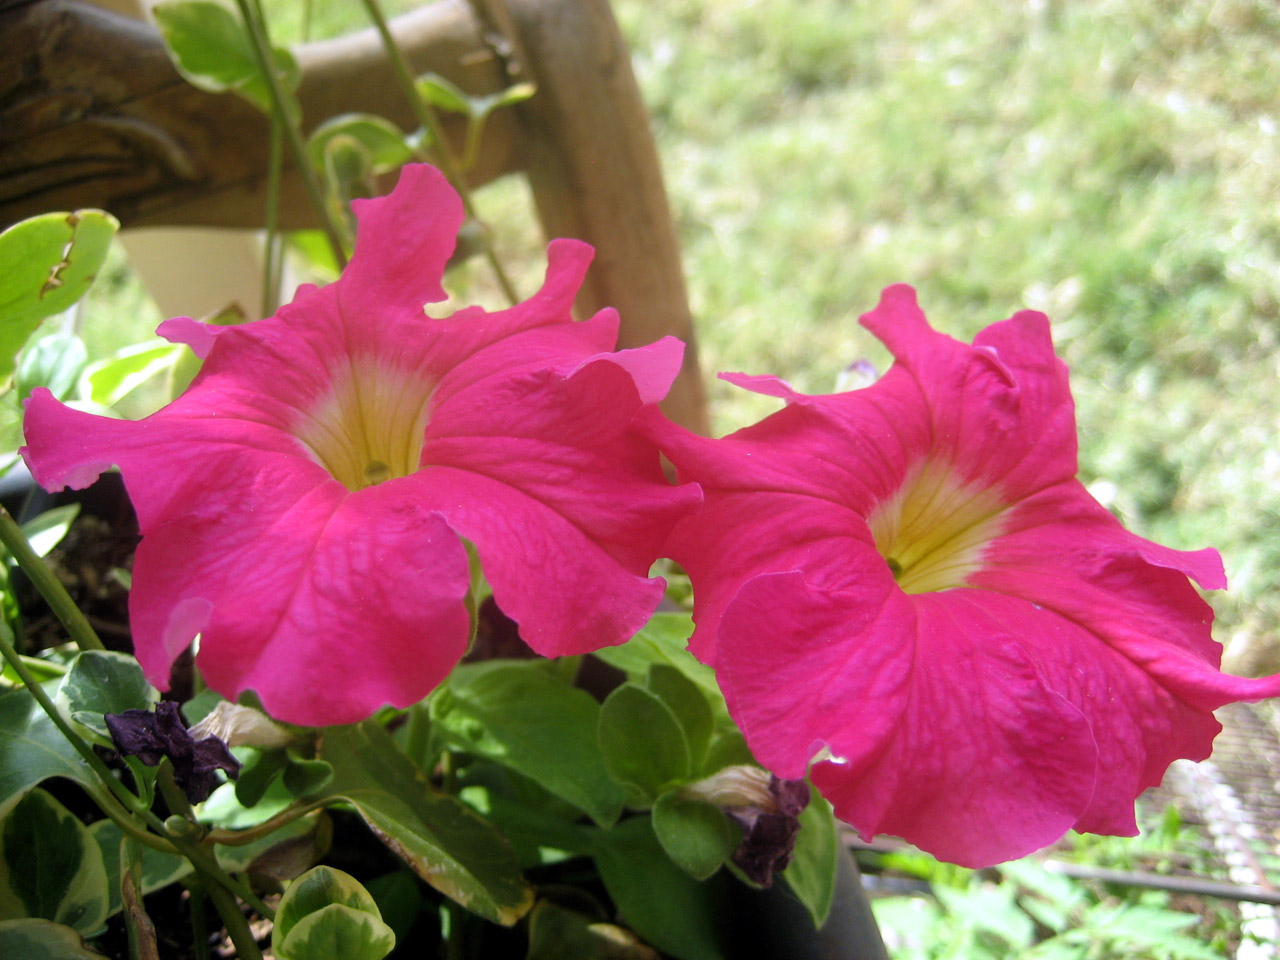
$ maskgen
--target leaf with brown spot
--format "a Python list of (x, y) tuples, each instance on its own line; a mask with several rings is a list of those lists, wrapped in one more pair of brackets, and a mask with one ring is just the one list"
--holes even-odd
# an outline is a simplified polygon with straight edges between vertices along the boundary
[(493, 825), (455, 797), (437, 791), (378, 723), (368, 721), (359, 725), (326, 729), (318, 755), (333, 766), (333, 777), (322, 795), (351, 802), (374, 833), (430, 885), (476, 914), (503, 925), (514, 925), (533, 905), (533, 891), (521, 876), (514, 852), (505, 837)]

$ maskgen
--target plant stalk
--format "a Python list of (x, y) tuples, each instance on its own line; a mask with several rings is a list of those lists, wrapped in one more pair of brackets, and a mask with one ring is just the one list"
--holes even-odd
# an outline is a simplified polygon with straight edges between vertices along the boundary
[[(262, 953), (235, 898), (223, 888), (219, 882), (209, 883), (205, 882), (206, 893), (213, 902), (225, 926), (237, 953), (238, 960), (262, 960)], [(197, 866), (197, 873), (204, 877), (204, 872)]]
[(328, 213), (319, 184), (308, 160), (299, 123), (289, 110), (288, 98), (275, 67), (264, 24), (248, 0), (236, 0), (247, 30), (256, 59), (266, 81), (274, 115), (280, 118), (290, 149), (312, 206), (326, 235), (340, 268), (346, 266), (347, 258), (339, 234)]
[(67, 630), (72, 639), (80, 650), (103, 650), (105, 647), (83, 614), (44, 560), (37, 555), (19, 526), (6, 509), (0, 506), (0, 540)]
[(198, 878), (185, 881), (189, 895), (191, 925), (195, 956), (195, 960), (210, 960), (209, 939), (205, 909), (205, 889), (202, 882)]
[(278, 305), (280, 289), (280, 266), (279, 201), (283, 156), (283, 119), (274, 113), (271, 119), (265, 224), (264, 270), (262, 300), (262, 317), (268, 317), (274, 314)]
[(325, 807), (331, 801), (324, 799), (292, 806), (258, 825), (242, 830), (232, 830), (214, 829), (206, 837), (207, 841), (224, 846), (242, 846), (260, 839), (315, 810)]
[[(473, 220), (480, 221), (470, 188), (446, 138), (442, 124), (434, 108), (418, 93), (408, 62), (393, 35), (378, 0), (361, 0), (364, 5), (380, 36), (396, 77), (420, 124), (430, 133), (439, 164), (446, 177), (458, 193), (467, 216)], [(504, 294), (513, 306), (518, 302), (518, 295), (492, 247), (486, 247), (486, 257)]]

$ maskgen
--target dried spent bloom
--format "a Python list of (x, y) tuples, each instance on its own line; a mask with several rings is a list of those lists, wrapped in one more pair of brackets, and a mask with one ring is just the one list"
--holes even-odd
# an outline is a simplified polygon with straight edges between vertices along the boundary
[(750, 880), (765, 888), (771, 887), (775, 872), (783, 871), (790, 861), (800, 827), (798, 817), (810, 803), (810, 788), (804, 780), (783, 780), (758, 767), (738, 765), (724, 768), (709, 778), (684, 786), (680, 792), (685, 798), (705, 800), (718, 806), (742, 829), (742, 838), (731, 859)]
[(267, 750), (281, 748), (295, 741), (296, 735), (287, 728), (274, 722), (262, 712), (250, 707), (220, 700), (202, 720), (189, 728), (194, 738), (215, 737), (229, 747), (248, 746)]
[(459, 199), (436, 170), (410, 165), (391, 196), (356, 203), (356, 251), (340, 279), (321, 289), (306, 287), (273, 317), (241, 326), (211, 327), (183, 318), (165, 322), (159, 332), (206, 357), (202, 372), (182, 397), (143, 421), (122, 421), (78, 413), (37, 389), (26, 407), (24, 455), (37, 481), (49, 489), (87, 486), (108, 466), (119, 465), (144, 534), (136, 556), (130, 610), (135, 650), (151, 683), (165, 687), (172, 661), (200, 634), (199, 665), (209, 685), (232, 701), (251, 688), (275, 718), (302, 725), (349, 723), (366, 717), (385, 702), (401, 707), (423, 698), (458, 661), (469, 639), (469, 561), (460, 537), (474, 544), (497, 601), (536, 651), (548, 655), (577, 654), (625, 640), (647, 620), (662, 596), (663, 581), (647, 576), (673, 521), (697, 504), (699, 494), (666, 483), (655, 447), (629, 427), (636, 412), (664, 396), (679, 367), (683, 345), (670, 337), (644, 348), (613, 352), (619, 319), (611, 309), (576, 324), (569, 311), (592, 255), (589, 247), (569, 240), (551, 243), (546, 282), (530, 300), (494, 314), (473, 307), (441, 320), (424, 315), (423, 304), (444, 299), (440, 280), (464, 214)]
[(156, 704), (155, 710), (130, 709), (118, 714), (103, 715), (114, 745), (121, 754), (136, 757), (148, 766), (154, 766), (167, 756), (173, 764), (174, 782), (191, 803), (204, 801), (220, 782), (216, 771), (221, 770), (235, 780), (242, 765), (229, 751), (227, 744), (214, 736), (196, 737), (187, 727), (177, 703), (163, 700)]
[(1180, 552), (1129, 534), (1078, 482), (1075, 418), (1065, 367), (1054, 355), (1046, 317), (1027, 311), (985, 329), (970, 346), (931, 330), (910, 287), (895, 286), (861, 322), (889, 347), (897, 362), (878, 382), (862, 390), (827, 396), (801, 396), (777, 378), (726, 375), (726, 380), (789, 401), (779, 413), (720, 441), (698, 438), (647, 412), (643, 418), (683, 478), (702, 484), (705, 509), (677, 526), (666, 551), (689, 571), (697, 597), (691, 651), (715, 668), (727, 701), (756, 758), (782, 778), (809, 777), (842, 817), (864, 835), (897, 834), (943, 859), (974, 867), (1017, 857), (1053, 842), (1067, 830), (1135, 835), (1134, 799), (1178, 758), (1204, 759), (1220, 727), (1210, 711), (1228, 702), (1280, 695), (1280, 677), (1250, 680), (1219, 673), (1221, 647), (1210, 638), (1211, 611), (1188, 578), (1211, 590), (1226, 586), (1221, 561), (1215, 551)]

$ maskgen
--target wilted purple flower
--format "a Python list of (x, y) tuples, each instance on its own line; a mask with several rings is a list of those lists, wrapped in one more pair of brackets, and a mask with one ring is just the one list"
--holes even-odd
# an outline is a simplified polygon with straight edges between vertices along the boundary
[(106, 714), (104, 718), (114, 744), (122, 755), (134, 756), (149, 766), (154, 766), (167, 756), (173, 765), (175, 782), (190, 802), (195, 803), (205, 800), (219, 783), (215, 771), (221, 769), (234, 780), (238, 775), (241, 765), (221, 739), (211, 736), (197, 740), (190, 735), (177, 702), (160, 701), (154, 711), (131, 709), (118, 714)]

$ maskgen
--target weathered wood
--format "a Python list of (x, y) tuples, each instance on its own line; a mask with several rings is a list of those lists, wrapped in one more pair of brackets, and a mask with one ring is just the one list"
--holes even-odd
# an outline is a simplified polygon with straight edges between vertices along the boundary
[[(539, 87), (538, 95), (513, 110), (500, 111), (489, 122), (471, 183), (478, 186), (506, 172), (526, 170), (546, 235), (579, 237), (594, 245), (598, 254), (577, 305), (584, 315), (612, 305), (622, 313), (621, 346), (630, 348), (672, 334), (688, 343), (683, 369), (663, 409), (690, 429), (707, 432), (708, 421), (679, 253), (654, 143), (624, 42), (605, 0), (483, 0), (478, 5), (488, 22), (478, 20), (470, 4), (454, 1), (430, 5), (393, 20), (393, 30), (417, 72), (437, 71), (473, 94), (493, 93), (510, 83), (513, 60)], [(183, 82), (170, 63), (153, 26), (73, 0), (0, 1), (0, 226), (49, 209), (108, 208), (126, 226), (167, 225), (253, 227), (263, 220), (268, 121), (257, 110), (233, 95), (204, 93)], [(295, 49), (304, 74), (299, 94), (307, 128), (338, 113), (361, 110), (380, 114), (408, 129), (415, 125), (373, 30)], [(282, 190), (281, 223), (288, 228), (314, 224), (300, 181), (287, 169)], [(461, 136), (458, 122), (451, 121), (450, 136)]]
[[(544, 229), (551, 236), (585, 237), (596, 247), (597, 257), (578, 302), (590, 311), (610, 304), (625, 318), (619, 345), (632, 348), (671, 333), (687, 343), (684, 366), (664, 409), (679, 422), (700, 433), (709, 432), (704, 385), (700, 373), (679, 249), (648, 116), (631, 65), (630, 56), (606, 0), (506, 0), (520, 46), (521, 66), (538, 86), (538, 94), (519, 108), (525, 140), (526, 171)], [(502, 8), (498, 0), (485, 0), (485, 7)]]
[[(255, 226), (262, 222), (268, 135), (268, 118), (236, 95), (203, 93), (186, 83), (171, 65), (154, 26), (75, 0), (40, 0), (0, 9), (0, 226), (46, 210), (94, 206), (109, 208), (125, 226), (162, 225)], [(307, 128), (336, 114), (360, 110), (378, 113), (408, 129), (416, 125), (373, 30), (366, 30), (337, 40), (301, 45), (296, 52), (304, 73), (299, 95)], [(474, 93), (496, 92), (506, 83), (501, 69), (465, 5), (441, 2), (396, 19), (396, 30), (416, 70), (438, 72)], [(498, 116), (487, 126), (482, 159), (471, 179), (478, 185), (517, 168), (512, 117)], [(314, 223), (299, 180), (286, 172), (282, 210), (284, 226), (295, 227)], [(461, 135), (461, 124), (450, 118), (451, 133)]]

